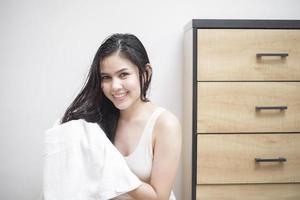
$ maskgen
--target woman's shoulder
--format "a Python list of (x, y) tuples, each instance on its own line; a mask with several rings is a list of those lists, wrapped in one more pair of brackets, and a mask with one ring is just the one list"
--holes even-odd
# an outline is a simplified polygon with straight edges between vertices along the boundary
[(160, 107), (163, 111), (159, 117), (158, 119), (158, 123), (160, 123), (168, 125), (173, 124), (178, 125), (180, 124), (178, 119), (176, 115), (170, 111), (165, 108), (161, 107)]
[(155, 150), (166, 152), (171, 152), (169, 151), (175, 152), (179, 149), (181, 148), (182, 134), (181, 125), (178, 119), (175, 114), (168, 110), (164, 109), (164, 110), (158, 117), (154, 127), (153, 134), (153, 146)]
[(163, 111), (159, 116), (157, 119), (155, 127), (155, 132), (163, 132), (167, 134), (173, 135), (176, 134), (180, 135), (181, 133), (181, 125), (179, 120), (175, 114), (174, 114), (170, 111), (164, 108), (160, 107)]

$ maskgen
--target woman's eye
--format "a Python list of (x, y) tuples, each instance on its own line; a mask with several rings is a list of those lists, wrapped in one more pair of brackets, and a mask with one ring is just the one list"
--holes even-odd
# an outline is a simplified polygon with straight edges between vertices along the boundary
[(108, 76), (102, 76), (101, 79), (101, 81), (104, 81), (109, 80), (110, 77)]
[(120, 76), (121, 78), (125, 78), (130, 74), (128, 73), (121, 73)]

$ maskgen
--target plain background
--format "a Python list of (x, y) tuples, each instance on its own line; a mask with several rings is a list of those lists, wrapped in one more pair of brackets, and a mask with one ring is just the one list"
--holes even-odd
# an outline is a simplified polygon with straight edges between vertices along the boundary
[[(183, 28), (192, 18), (205, 19), (300, 19), (300, 1), (296, 0), (200, 0), (196, 1), (182, 0), (151, 1), (135, 0), (94, 0), (23, 0), (0, 0), (0, 80), (1, 90), (0, 109), (1, 113), (0, 156), (0, 199), (11, 200), (36, 200), (41, 192), (42, 182), (42, 173), (43, 133), (64, 111), (79, 91), (85, 79), (94, 54), (101, 43), (109, 34), (117, 32), (124, 33), (133, 33), (138, 36), (147, 49), (154, 72), (150, 95), (152, 101), (172, 111), (182, 122), (182, 48)], [(174, 190), (179, 200), (181, 193), (181, 171), (179, 171)]]

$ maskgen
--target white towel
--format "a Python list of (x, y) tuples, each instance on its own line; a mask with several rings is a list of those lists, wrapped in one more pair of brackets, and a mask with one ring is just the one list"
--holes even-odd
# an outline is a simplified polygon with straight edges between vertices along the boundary
[(133, 174), (128, 167), (123, 157), (106, 136), (102, 129), (95, 123), (89, 123), (82, 119), (78, 120), (73, 120), (63, 124), (57, 125), (45, 132), (45, 151), (44, 160), (43, 183), (43, 195), (45, 200), (107, 200), (132, 190), (140, 186), (141, 182), (136, 175)]

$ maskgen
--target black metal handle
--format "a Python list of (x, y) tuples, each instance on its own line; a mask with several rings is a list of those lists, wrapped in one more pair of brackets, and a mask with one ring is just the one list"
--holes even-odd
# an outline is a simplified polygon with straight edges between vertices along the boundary
[(286, 106), (256, 106), (256, 110), (265, 110), (263, 109), (270, 110), (275, 110), (273, 109), (278, 110), (286, 110), (289, 108)]
[(255, 162), (259, 163), (262, 162), (281, 162), (279, 163), (283, 162), (287, 162), (287, 159), (282, 157), (278, 157), (280, 158), (273, 158), (275, 159), (266, 158), (268, 159), (264, 158), (255, 158)]
[(288, 56), (288, 53), (257, 53), (256, 56), (258, 58), (260, 58), (264, 56), (272, 57), (275, 56), (283, 57), (284, 58)]

